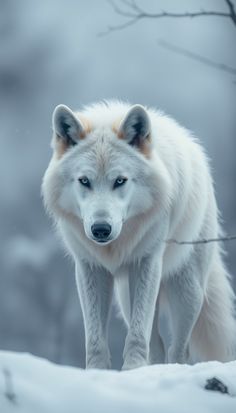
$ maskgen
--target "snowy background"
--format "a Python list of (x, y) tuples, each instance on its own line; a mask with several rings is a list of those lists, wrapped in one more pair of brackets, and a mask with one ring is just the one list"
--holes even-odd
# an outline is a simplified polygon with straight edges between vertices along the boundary
[[(172, 52), (160, 46), (160, 39), (202, 55), (214, 61), (236, 67), (235, 42), (236, 28), (228, 19), (214, 18), (145, 20), (124, 30), (111, 33), (106, 36), (99, 36), (108, 26), (123, 23), (124, 19), (116, 14), (108, 1), (57, 0), (0, 0), (0, 174), (1, 178), (0, 225), (0, 350), (26, 351), (58, 363), (84, 367), (84, 334), (80, 308), (75, 287), (73, 263), (67, 258), (44, 212), (40, 195), (41, 179), (50, 158), (51, 114), (56, 104), (64, 103), (77, 110), (82, 105), (101, 99), (114, 97), (161, 108), (199, 136), (211, 159), (217, 198), (223, 216), (225, 232), (236, 235), (236, 198), (235, 193), (236, 165), (235, 161), (236, 145), (235, 135), (236, 125), (236, 76), (203, 64)], [(139, 0), (140, 5), (151, 11), (179, 11), (206, 9), (225, 10), (224, 0), (180, 0), (176, 2), (168, 0)], [(110, 338), (114, 367), (120, 367), (125, 326), (117, 318), (114, 311), (111, 323)], [(232, 274), (236, 274), (236, 242), (226, 244), (228, 254), (226, 261)]]

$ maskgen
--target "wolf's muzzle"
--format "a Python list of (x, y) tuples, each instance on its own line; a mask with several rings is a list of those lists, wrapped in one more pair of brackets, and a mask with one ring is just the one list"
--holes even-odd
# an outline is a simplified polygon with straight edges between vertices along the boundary
[(98, 223), (94, 223), (91, 227), (91, 231), (95, 239), (100, 242), (104, 242), (107, 241), (112, 229), (111, 225), (106, 222), (96, 222)]

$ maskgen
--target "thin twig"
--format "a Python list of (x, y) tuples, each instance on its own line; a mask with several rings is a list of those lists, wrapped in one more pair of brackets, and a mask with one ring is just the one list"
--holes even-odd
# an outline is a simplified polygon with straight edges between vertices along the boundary
[(228, 8), (228, 12), (224, 12), (211, 10), (202, 10), (194, 12), (187, 12), (189, 11), (179, 13), (169, 12), (163, 11), (158, 13), (154, 13), (148, 12), (138, 6), (135, 0), (120, 0), (125, 6), (125, 8), (120, 7), (114, 0), (109, 0), (109, 2), (113, 8), (116, 13), (121, 16), (130, 19), (122, 24), (113, 26), (109, 26), (106, 31), (99, 35), (105, 35), (111, 32), (124, 29), (134, 24), (140, 20), (147, 19), (172, 18), (184, 18), (207, 17), (222, 17), (230, 19), (236, 27), (236, 13), (234, 5), (231, 0), (224, 0)]
[(12, 375), (9, 369), (5, 368), (3, 369), (3, 373), (5, 381), (5, 393), (4, 391), (5, 396), (12, 404), (16, 404), (17, 402), (17, 400), (16, 395), (14, 391)]
[(228, 6), (230, 12), (230, 16), (234, 24), (236, 25), (236, 14), (235, 7), (232, 1), (230, 0), (225, 0), (225, 1)]
[(215, 62), (199, 54), (190, 51), (184, 48), (177, 46), (165, 41), (165, 40), (160, 39), (159, 41), (158, 39), (158, 44), (162, 47), (169, 50), (173, 52), (184, 56), (200, 62), (217, 69), (223, 71), (236, 75), (236, 68), (234, 68), (223, 63)]
[(165, 241), (166, 243), (171, 244), (186, 245), (205, 244), (215, 242), (222, 242), (236, 240), (236, 235), (227, 235), (227, 236), (216, 238), (203, 239), (192, 241), (181, 241), (174, 239), (169, 239)]
[[(123, 23), (124, 24), (119, 25), (119, 29), (118, 30), (124, 29), (134, 24), (138, 21), (138, 17), (137, 19), (136, 17), (132, 19), (127, 22)], [(117, 29), (117, 28), (113, 26), (109, 26), (106, 28), (108, 29), (103, 32), (100, 32), (98, 35), (98, 37), (102, 37), (113, 31), (116, 31)]]

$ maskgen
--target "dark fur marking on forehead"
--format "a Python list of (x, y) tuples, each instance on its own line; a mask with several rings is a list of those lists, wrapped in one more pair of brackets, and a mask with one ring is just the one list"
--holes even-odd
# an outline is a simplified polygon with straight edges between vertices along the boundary
[(104, 143), (105, 141), (105, 136), (103, 135), (101, 135), (101, 143)]

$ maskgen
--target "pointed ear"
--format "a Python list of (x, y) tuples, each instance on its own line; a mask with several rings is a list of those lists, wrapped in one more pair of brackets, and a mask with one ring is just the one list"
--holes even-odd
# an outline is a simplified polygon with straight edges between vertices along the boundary
[(149, 117), (147, 112), (143, 106), (139, 105), (134, 105), (130, 109), (121, 123), (119, 128), (118, 135), (125, 140), (131, 145), (140, 147), (143, 143), (145, 139), (149, 136), (151, 130)]
[(52, 119), (53, 125), (53, 129), (57, 137), (63, 139), (63, 144), (67, 146), (71, 146), (77, 144), (79, 139), (83, 138), (85, 136), (85, 132), (82, 124), (72, 111), (67, 106), (63, 105), (58, 105), (54, 110)]

